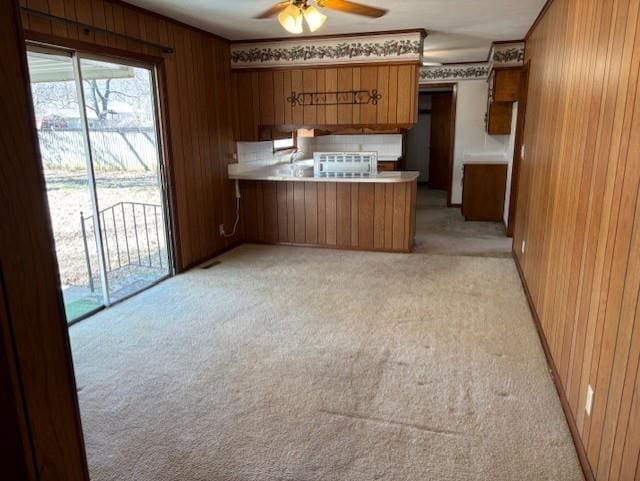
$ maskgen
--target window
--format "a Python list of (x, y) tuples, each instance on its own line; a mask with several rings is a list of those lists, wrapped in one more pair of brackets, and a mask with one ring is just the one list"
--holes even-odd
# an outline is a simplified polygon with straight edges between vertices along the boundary
[(293, 134), (292, 133), (291, 137), (281, 139), (277, 139), (273, 141), (273, 145), (274, 151), (290, 149), (295, 148), (295, 142)]

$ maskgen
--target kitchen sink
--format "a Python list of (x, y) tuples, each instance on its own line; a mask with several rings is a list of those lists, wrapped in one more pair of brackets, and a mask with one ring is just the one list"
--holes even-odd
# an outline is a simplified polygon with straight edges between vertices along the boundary
[(304, 160), (288, 164), (281, 165), (275, 170), (275, 174), (279, 176), (292, 177), (313, 177), (314, 173), (313, 160)]

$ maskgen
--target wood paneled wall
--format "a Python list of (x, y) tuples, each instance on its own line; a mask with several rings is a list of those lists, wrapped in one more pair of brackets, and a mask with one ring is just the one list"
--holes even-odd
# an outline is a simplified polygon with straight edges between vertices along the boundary
[[(524, 140), (526, 154), (521, 167), (514, 248), (557, 373), (566, 404), (594, 476), (599, 481), (640, 480), (640, 305), (639, 301), (640, 279), (640, 106), (639, 77), (640, 59), (639, 0), (553, 0), (527, 39), (526, 59), (531, 62)], [(585, 404), (588, 384), (595, 390), (592, 414), (586, 415)], [(525, 254), (521, 254), (522, 241), (526, 241)]]
[[(236, 106), (235, 127), (237, 140), (256, 140), (261, 137), (258, 126), (297, 126), (314, 127), (363, 125), (368, 127), (410, 126), (417, 121), (418, 64), (395, 64), (352, 67), (335, 67), (245, 71), (237, 70), (232, 73)], [(354, 90), (377, 90), (382, 96), (377, 104), (335, 105), (293, 105), (286, 100), (292, 93), (349, 91)]]
[(409, 252), (413, 245), (415, 230), (416, 181), (397, 183), (372, 183), (281, 181), (241, 181), (242, 203), (242, 222), (243, 238), (250, 242), (297, 244), (349, 249)]
[(54, 253), (55, 248), (48, 215), (44, 182), (41, 169), (28, 81), (24, 42), (21, 33), (17, 0), (4, 2), (0, 17), (0, 110), (5, 118), (0, 133), (0, 442), (1, 449), (0, 478), (19, 481), (51, 480), (88, 481), (89, 477), (85, 457), (68, 334)]
[(159, 50), (122, 38), (95, 32), (85, 33), (81, 28), (24, 14), (23, 21), (27, 36), (62, 44), (84, 42), (83, 47), (112, 54), (162, 56), (160, 69), (166, 129), (167, 159), (174, 227), (178, 248), (176, 252), (177, 266), (180, 270), (212, 256), (238, 241), (234, 238), (226, 239), (218, 236), (218, 224), (224, 223), (229, 227), (235, 217), (235, 203), (232, 183), (228, 181), (226, 165), (232, 161), (233, 145), (230, 64), (228, 42), (206, 33), (118, 1), (102, 0), (21, 0), (21, 4), (29, 8), (173, 48), (176, 52), (162, 55)]

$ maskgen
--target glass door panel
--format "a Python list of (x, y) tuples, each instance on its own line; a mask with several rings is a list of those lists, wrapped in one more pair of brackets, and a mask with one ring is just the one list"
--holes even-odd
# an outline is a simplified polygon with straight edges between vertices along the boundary
[(163, 191), (162, 187), (153, 70), (146, 68), (80, 57), (79, 62), (95, 187), (109, 300), (113, 302), (122, 299), (163, 278), (170, 274), (170, 267)]
[(37, 129), (59, 271), (66, 314), (70, 323), (102, 307), (103, 301), (99, 257), (97, 252), (96, 233), (91, 219), (93, 208), (88, 167), (83, 138), (83, 132), (72, 56), (31, 50), (27, 54)]

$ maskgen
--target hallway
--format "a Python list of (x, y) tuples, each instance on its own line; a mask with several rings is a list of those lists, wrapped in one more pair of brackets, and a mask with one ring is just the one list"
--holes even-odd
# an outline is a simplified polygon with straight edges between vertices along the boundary
[(488, 222), (467, 222), (462, 215), (459, 207), (446, 208), (446, 191), (432, 190), (420, 184), (417, 191), (416, 220), (416, 236), (415, 253), (446, 255), (511, 258), (512, 254), (511, 250), (512, 240), (506, 236), (504, 225), (500, 223)]

